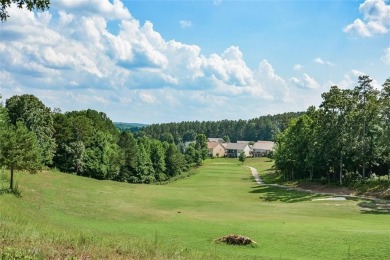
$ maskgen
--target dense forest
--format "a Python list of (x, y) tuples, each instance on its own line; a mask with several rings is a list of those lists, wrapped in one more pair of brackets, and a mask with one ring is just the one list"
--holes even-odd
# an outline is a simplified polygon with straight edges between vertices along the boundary
[[(286, 180), (302, 179), (335, 181), (346, 183), (375, 175), (379, 176), (389, 174), (390, 160), (390, 79), (386, 80), (381, 91), (374, 89), (368, 76), (361, 76), (358, 81), (359, 85), (352, 89), (341, 89), (334, 85), (328, 92), (322, 94), (323, 101), (319, 108), (311, 107), (304, 113), (290, 113), (264, 116), (249, 120), (227, 120), (212, 122), (188, 122), (148, 125), (133, 133), (129, 129), (121, 130), (104, 113), (93, 110), (73, 111), (63, 113), (57, 109), (52, 110), (44, 105), (38, 98), (32, 95), (14, 96), (6, 100), (5, 106), (0, 101), (0, 166), (11, 170), (11, 188), (14, 170), (26, 170), (33, 172), (43, 168), (55, 168), (68, 173), (99, 179), (104, 179), (135, 183), (148, 183), (163, 182), (179, 177), (194, 166), (199, 166), (208, 155), (207, 137), (222, 137), (227, 141), (245, 140), (249, 141), (266, 140), (276, 140), (275, 163), (277, 171), (283, 174)], [(183, 145), (188, 141), (195, 141), (188, 146)]]
[[(11, 190), (13, 181), (14, 170), (27, 170), (33, 173), (43, 168), (54, 168), (64, 172), (99, 179), (103, 179), (134, 183), (148, 183), (163, 182), (179, 177), (194, 166), (199, 166), (208, 155), (207, 142), (207, 137), (214, 136), (223, 136), (234, 141), (239, 139), (252, 140), (264, 139), (269, 140), (286, 127), (290, 119), (301, 114), (297, 113), (288, 113), (281, 115), (261, 117), (257, 119), (249, 120), (209, 122), (188, 122), (154, 125), (143, 127), (139, 125), (134, 126), (140, 128), (135, 134), (131, 132), (133, 125), (113, 123), (104, 113), (93, 110), (74, 111), (62, 113), (59, 109), (52, 110), (36, 97), (32, 95), (12, 96), (6, 100), (5, 107), (0, 101), (0, 166), (8, 168), (11, 172)], [(184, 141), (195, 141), (188, 146), (184, 146)]]
[(353, 89), (344, 89), (334, 86), (327, 92), (322, 94), (323, 101), (319, 108), (310, 107), (305, 114), (293, 120), (285, 131), (277, 136), (277, 144), (275, 154), (275, 166), (284, 176), (286, 180), (304, 179), (330, 181), (348, 184), (352, 181), (365, 179), (372, 176), (380, 176), (388, 174), (390, 179), (390, 78), (386, 80), (381, 91), (374, 88), (371, 84), (372, 80), (367, 76), (359, 76), (358, 85)]
[(192, 154), (183, 154), (174, 142), (163, 142), (152, 139), (144, 135), (136, 137), (129, 131), (120, 131), (104, 113), (93, 110), (75, 111), (63, 113), (57, 110), (52, 111), (33, 95), (12, 96), (5, 103), (5, 107), (1, 102), (0, 109), (0, 165), (11, 170), (11, 190), (14, 170), (26, 170), (33, 172), (46, 167), (59, 169), (64, 172), (100, 179), (105, 179), (135, 183), (149, 183), (166, 181), (187, 171), (192, 165), (201, 164), (205, 157), (201, 157), (202, 149), (207, 149), (206, 136), (200, 139), (204, 143), (197, 143), (193, 148)]
[(290, 112), (282, 114), (262, 116), (251, 120), (233, 120), (211, 121), (200, 121), (159, 124), (152, 124), (141, 129), (139, 135), (143, 134), (155, 139), (172, 141), (176, 143), (194, 141), (197, 134), (202, 133), (209, 137), (216, 137), (223, 138), (227, 141), (236, 142), (237, 140), (256, 141), (260, 140), (273, 141), (278, 134), (286, 129), (291, 119), (304, 114), (303, 112)]

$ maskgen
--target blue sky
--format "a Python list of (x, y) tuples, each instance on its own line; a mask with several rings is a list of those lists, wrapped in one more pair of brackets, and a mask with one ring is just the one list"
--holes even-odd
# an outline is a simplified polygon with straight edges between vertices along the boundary
[(390, 5), (388, 1), (380, 0), (350, 1), (345, 0), (299, 1), (290, 0), (278, 1), (212, 1), (76, 0), (52, 0), (50, 12), (32, 13), (12, 7), (9, 11), (10, 17), (7, 22), (0, 24), (0, 92), (4, 100), (12, 96), (26, 93), (35, 95), (51, 108), (59, 108), (63, 111), (79, 110), (90, 108), (105, 112), (113, 121), (151, 123), (173, 122), (199, 120), (248, 119), (262, 115), (305, 110), (311, 105), (320, 105), (321, 94), (334, 85), (344, 88), (353, 88), (357, 83), (358, 76), (367, 74), (372, 78), (374, 87), (380, 89), (386, 78), (390, 77)]

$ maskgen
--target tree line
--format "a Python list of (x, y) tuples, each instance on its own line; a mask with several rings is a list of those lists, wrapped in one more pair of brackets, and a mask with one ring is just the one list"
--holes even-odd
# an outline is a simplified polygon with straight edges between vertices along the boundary
[(85, 110), (62, 113), (57, 109), (52, 111), (33, 95), (12, 96), (6, 100), (5, 107), (0, 101), (0, 167), (7, 167), (11, 173), (10, 188), (13, 189), (13, 178), (15, 170), (27, 170), (33, 173), (43, 168), (55, 168), (65, 172), (103, 180), (113, 180), (132, 183), (145, 183), (164, 182), (185, 172), (195, 165), (200, 165), (207, 156), (207, 140), (205, 135), (197, 134), (195, 143), (183, 152), (175, 142), (157, 140), (144, 135), (135, 136), (129, 131), (120, 131), (104, 113), (89, 109)]
[(319, 108), (310, 107), (305, 114), (293, 120), (285, 131), (277, 136), (276, 150), (274, 155), (276, 169), (283, 174), (286, 180), (306, 179), (338, 182), (344, 184), (358, 180), (363, 180), (373, 175), (380, 176), (388, 174), (390, 179), (390, 78), (386, 80), (381, 91), (375, 89), (372, 85), (372, 79), (368, 76), (359, 76), (358, 85), (353, 89), (344, 89), (334, 86), (327, 92), (322, 94), (322, 102)]
[(290, 112), (288, 113), (262, 116), (254, 119), (246, 120), (232, 120), (210, 121), (187, 121), (176, 123), (153, 124), (144, 127), (137, 132), (138, 135), (146, 135), (157, 140), (174, 142), (178, 144), (193, 141), (196, 139), (197, 133), (202, 133), (209, 137), (219, 137), (228, 142), (235, 142), (239, 140), (256, 141), (260, 140), (273, 141), (278, 134), (286, 129), (291, 119), (304, 114), (303, 112)]

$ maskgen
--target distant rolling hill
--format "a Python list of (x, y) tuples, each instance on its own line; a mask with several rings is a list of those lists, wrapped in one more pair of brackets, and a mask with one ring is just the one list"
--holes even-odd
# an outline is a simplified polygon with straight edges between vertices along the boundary
[(135, 123), (130, 123), (118, 122), (114, 122), (114, 124), (119, 130), (123, 131), (128, 130), (132, 132), (136, 132), (143, 128), (144, 127), (148, 126), (147, 124)]

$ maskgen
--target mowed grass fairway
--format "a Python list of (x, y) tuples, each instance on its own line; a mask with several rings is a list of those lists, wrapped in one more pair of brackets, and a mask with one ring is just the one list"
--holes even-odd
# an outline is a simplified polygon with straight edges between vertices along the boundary
[[(254, 181), (248, 168), (239, 164), (237, 159), (213, 159), (205, 162), (195, 176), (166, 185), (136, 185), (107, 181), (100, 181), (57, 172), (43, 172), (36, 175), (16, 173), (22, 197), (18, 198), (10, 194), (0, 194), (0, 258), (19, 254), (32, 256), (36, 258), (65, 258), (74, 257), (140, 259), (150, 258), (161, 259), (296, 259), (387, 259), (390, 255), (390, 214), (363, 214), (356, 201), (310, 201), (315, 195), (265, 186), (260, 187)], [(213, 240), (229, 234), (238, 234), (247, 236), (258, 242), (258, 246), (231, 246), (213, 242)], [(252, 165), (264, 174), (273, 163), (263, 159), (247, 159), (245, 165)]]

